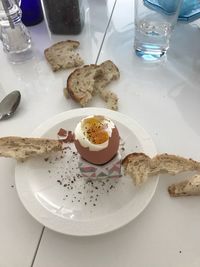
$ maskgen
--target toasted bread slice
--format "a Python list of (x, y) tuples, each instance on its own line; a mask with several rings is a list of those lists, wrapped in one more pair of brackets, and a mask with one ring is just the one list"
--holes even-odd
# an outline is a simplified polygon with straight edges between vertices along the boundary
[(151, 167), (151, 158), (145, 154), (143, 153), (131, 153), (124, 158), (122, 162), (123, 168), (124, 166), (125, 174), (126, 174), (131, 176), (133, 180), (135, 185), (138, 185), (144, 183), (147, 179), (149, 175)]
[(200, 163), (191, 159), (186, 159), (186, 158), (175, 155), (171, 155), (166, 153), (165, 154), (161, 154), (156, 156), (153, 158), (152, 158), (150, 175), (155, 175), (161, 173), (168, 173), (172, 175), (175, 175), (182, 172), (189, 171), (200, 171)]
[(72, 68), (83, 65), (83, 61), (80, 56), (75, 50), (79, 47), (80, 43), (78, 41), (68, 40), (66, 41), (62, 41), (57, 43), (46, 49), (45, 48), (44, 54), (46, 59), (49, 63), (50, 64), (53, 71), (55, 72), (59, 70), (64, 69)]
[(67, 81), (67, 85), (64, 90), (64, 94), (67, 99), (69, 95), (83, 107), (87, 105), (96, 93), (100, 95), (107, 104), (107, 107), (114, 110), (118, 110), (118, 98), (116, 94), (105, 88), (110, 82), (119, 78), (119, 71), (116, 65), (112, 61), (108, 60), (99, 65), (93, 64), (84, 66), (77, 69), (70, 74)]
[(184, 181), (174, 184), (173, 184), (168, 187), (168, 191), (170, 195), (170, 196), (174, 197), (185, 196), (200, 196), (200, 174), (197, 174)]
[(95, 81), (95, 89), (96, 91), (107, 104), (107, 106), (109, 109), (118, 110), (118, 99), (117, 95), (105, 87), (111, 82), (111, 81), (116, 80), (120, 77), (120, 73), (118, 68), (117, 67), (112, 61), (108, 60), (99, 65), (102, 70), (103, 74), (102, 76), (98, 77), (97, 78)]
[(187, 159), (179, 156), (166, 154), (161, 154), (154, 157), (152, 159), (146, 155), (142, 153), (133, 153), (128, 155), (123, 159), (122, 163), (123, 167), (124, 165), (125, 173), (129, 175), (133, 178), (135, 185), (138, 185), (143, 183), (147, 180), (149, 176), (152, 176), (157, 175), (163, 173), (168, 173), (172, 175), (173, 175), (186, 171), (200, 171), (200, 163), (191, 159)]
[(86, 65), (82, 67), (77, 69), (70, 74), (67, 81), (67, 86), (64, 90), (64, 93), (66, 97), (67, 93), (71, 96), (71, 98), (75, 100), (76, 102), (80, 103), (81, 106), (86, 106), (92, 98), (94, 93), (94, 86), (95, 80), (97, 76), (102, 75), (102, 72), (100, 67), (94, 64), (90, 64), (92, 65)]
[(9, 157), (23, 160), (27, 158), (39, 155), (46, 154), (52, 152), (61, 151), (62, 149), (62, 145), (61, 141), (44, 138), (27, 138), (12, 136), (8, 136), (10, 137), (4, 137), (0, 138), (0, 156), (3, 157)]
[(100, 89), (100, 91), (105, 89), (106, 85), (108, 85), (111, 81), (116, 80), (120, 77), (120, 73), (118, 68), (111, 60), (107, 60), (105, 61), (99, 65), (103, 73), (103, 75), (97, 78), (95, 82), (95, 90), (96, 88), (98, 92)]

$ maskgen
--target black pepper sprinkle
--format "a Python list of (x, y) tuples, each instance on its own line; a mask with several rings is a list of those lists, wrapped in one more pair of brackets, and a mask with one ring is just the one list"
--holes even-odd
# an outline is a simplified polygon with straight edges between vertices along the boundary
[(83, 203), (86, 205), (87, 205), (87, 202)]
[(44, 161), (48, 161), (49, 158), (44, 158)]
[(179, 252), (180, 253), (182, 253), (181, 249)]
[(94, 204), (93, 202), (93, 206), (96, 206), (95, 202)]

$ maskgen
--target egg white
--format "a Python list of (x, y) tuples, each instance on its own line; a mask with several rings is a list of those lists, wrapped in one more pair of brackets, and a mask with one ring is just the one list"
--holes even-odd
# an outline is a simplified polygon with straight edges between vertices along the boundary
[[(88, 139), (84, 134), (83, 126), (84, 124), (84, 120), (88, 119), (89, 118), (96, 117), (94, 116), (90, 116), (81, 120), (77, 125), (75, 129), (75, 139), (78, 140), (82, 147), (87, 148), (91, 151), (99, 151), (104, 149), (108, 147), (109, 141), (109, 139), (105, 142), (101, 144), (95, 144), (91, 143)], [(110, 120), (106, 118), (104, 118), (103, 117), (102, 122), (108, 125), (107, 132), (110, 138), (112, 134), (112, 131), (115, 127), (114, 123)]]

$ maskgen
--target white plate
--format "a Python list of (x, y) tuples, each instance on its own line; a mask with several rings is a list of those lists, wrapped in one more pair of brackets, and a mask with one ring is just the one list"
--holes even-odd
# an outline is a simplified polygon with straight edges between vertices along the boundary
[[(53, 230), (66, 234), (80, 236), (85, 236), (101, 234), (117, 229), (128, 223), (143, 211), (150, 201), (155, 192), (158, 181), (158, 177), (153, 177), (146, 183), (140, 187), (135, 187), (130, 177), (123, 176), (119, 178), (113, 178), (102, 180), (96, 180), (92, 183), (87, 183), (86, 180), (75, 176), (78, 171), (77, 164), (77, 157), (67, 149), (64, 155), (60, 152), (50, 156), (48, 160), (44, 158), (40, 158), (30, 159), (23, 163), (17, 163), (15, 172), (16, 188), (22, 202), (29, 213), (37, 220), (44, 225)], [(83, 109), (76, 109), (59, 114), (41, 125), (34, 131), (33, 136), (38, 137), (46, 137), (57, 138), (57, 134), (60, 128), (73, 131), (77, 123), (85, 116), (93, 114), (104, 115), (112, 119), (118, 128), (121, 137), (124, 142), (124, 155), (132, 152), (143, 151), (150, 156), (154, 156), (156, 152), (155, 147), (150, 137), (140, 125), (130, 118), (120, 113), (106, 109), (96, 108), (85, 108)]]

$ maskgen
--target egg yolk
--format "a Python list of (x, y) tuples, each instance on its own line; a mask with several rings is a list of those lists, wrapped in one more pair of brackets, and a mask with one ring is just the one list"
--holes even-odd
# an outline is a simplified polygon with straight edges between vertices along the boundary
[(100, 117), (97, 116), (95, 117), (85, 119), (82, 126), (83, 128), (83, 132), (86, 137), (91, 143), (96, 144), (101, 144), (105, 142), (109, 139), (109, 135), (107, 130), (108, 128), (108, 124)]

